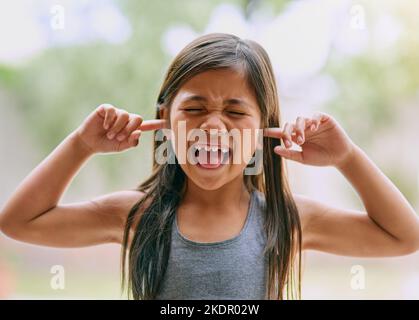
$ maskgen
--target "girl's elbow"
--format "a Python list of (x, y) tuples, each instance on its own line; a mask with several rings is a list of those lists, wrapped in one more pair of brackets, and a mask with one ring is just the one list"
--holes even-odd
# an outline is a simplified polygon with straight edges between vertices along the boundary
[(10, 226), (9, 222), (5, 219), (4, 218), (2, 213), (0, 216), (0, 232), (9, 237), (14, 238), (13, 236), (15, 232), (13, 227)]
[(6, 232), (8, 228), (7, 222), (4, 216), (5, 216), (3, 212), (0, 212), (0, 232), (4, 233), (5, 235), (6, 233)]
[(22, 231), (21, 233), (22, 227), (17, 224), (11, 219), (7, 217), (4, 213), (0, 213), (0, 232), (7, 236), (8, 237), (17, 240), (21, 238)]

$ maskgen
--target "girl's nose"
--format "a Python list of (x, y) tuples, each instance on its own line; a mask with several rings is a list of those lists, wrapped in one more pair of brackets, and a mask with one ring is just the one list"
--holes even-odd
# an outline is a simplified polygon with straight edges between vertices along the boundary
[(210, 130), (215, 132), (219, 131), (220, 132), (226, 132), (227, 130), (226, 126), (222, 120), (221, 121), (220, 117), (214, 115), (206, 119), (206, 121), (201, 124), (200, 129), (209, 133), (210, 133)]

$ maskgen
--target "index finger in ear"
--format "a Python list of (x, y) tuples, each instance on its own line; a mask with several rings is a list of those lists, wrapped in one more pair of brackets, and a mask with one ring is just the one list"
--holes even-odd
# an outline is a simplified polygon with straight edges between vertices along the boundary
[(163, 119), (155, 119), (151, 120), (147, 120), (143, 121), (138, 129), (142, 131), (149, 131), (161, 129), (166, 127), (167, 120)]
[(278, 127), (273, 127), (271, 128), (264, 128), (263, 131), (263, 136), (268, 137), (274, 138), (278, 138), (278, 139), (286, 137), (286, 133), (284, 133), (282, 129)]

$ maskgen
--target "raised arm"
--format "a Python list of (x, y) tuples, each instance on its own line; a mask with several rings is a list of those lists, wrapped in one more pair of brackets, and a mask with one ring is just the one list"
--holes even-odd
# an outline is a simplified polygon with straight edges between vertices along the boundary
[(60, 198), (77, 172), (90, 157), (97, 153), (120, 152), (137, 145), (141, 130), (151, 130), (162, 127), (163, 123), (155, 120), (143, 123), (141, 117), (109, 105), (101, 105), (86, 118), (82, 125), (63, 140), (21, 183), (2, 209), (0, 215), (0, 230), (5, 234), (14, 239), (35, 244), (58, 247), (76, 247), (94, 245), (109, 242), (121, 242), (126, 216), (129, 210), (142, 195), (136, 191), (121, 191), (98, 197), (89, 201), (67, 204), (59, 204)]
[[(344, 175), (357, 192), (365, 206), (365, 211), (345, 209), (328, 205), (301, 195), (294, 195), (301, 218), (303, 227), (303, 248), (323, 251), (339, 255), (369, 257), (379, 257), (403, 255), (413, 253), (419, 250), (419, 219), (416, 213), (403, 195), (397, 188), (368, 157), (365, 152), (353, 143), (334, 119), (327, 114), (319, 113), (311, 118), (298, 118), (295, 124), (286, 124), (283, 129), (276, 128), (267, 130), (266, 135), (284, 139), (286, 147), (276, 147), (276, 153), (288, 159), (294, 160), (304, 164), (322, 166), (334, 166)], [(295, 142), (301, 146), (302, 151), (290, 150), (288, 142)]]

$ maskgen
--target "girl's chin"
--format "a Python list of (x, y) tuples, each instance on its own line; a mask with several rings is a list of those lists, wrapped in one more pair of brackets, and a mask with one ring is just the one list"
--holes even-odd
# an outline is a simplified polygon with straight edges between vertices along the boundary
[(207, 190), (215, 190), (221, 187), (225, 183), (224, 181), (227, 177), (227, 170), (228, 164), (222, 164), (217, 166), (212, 163), (213, 168), (203, 167), (207, 165), (195, 164), (196, 165), (189, 164), (188, 172), (187, 176), (197, 185), (201, 188)]
[(224, 186), (229, 181), (224, 181), (220, 179), (212, 180), (212, 181), (205, 178), (206, 179), (202, 179), (202, 177), (195, 177), (191, 179), (195, 185), (204, 191), (212, 191), (217, 190)]

